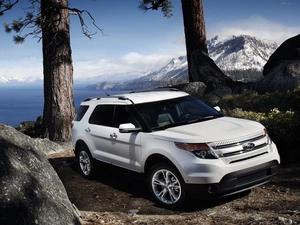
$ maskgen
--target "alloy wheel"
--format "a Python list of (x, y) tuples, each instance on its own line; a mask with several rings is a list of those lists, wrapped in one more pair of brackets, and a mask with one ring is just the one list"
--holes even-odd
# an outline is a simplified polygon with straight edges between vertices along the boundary
[(83, 151), (81, 151), (79, 155), (79, 162), (80, 168), (83, 174), (87, 176), (91, 173), (91, 160), (87, 152)]
[(179, 180), (174, 173), (166, 169), (161, 169), (159, 170), (158, 170), (153, 174), (151, 184), (152, 182), (152, 188), (153, 192), (158, 200), (165, 204), (174, 204), (180, 199), (182, 191), (181, 189), (181, 185)]

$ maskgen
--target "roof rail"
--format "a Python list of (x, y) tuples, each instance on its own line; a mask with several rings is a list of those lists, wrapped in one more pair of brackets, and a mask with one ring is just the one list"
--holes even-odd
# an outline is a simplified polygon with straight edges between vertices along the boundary
[(100, 97), (96, 97), (98, 96), (93, 97), (89, 97), (82, 101), (85, 102), (93, 100), (99, 100), (103, 98), (109, 98), (113, 99), (113, 98), (121, 100), (128, 100), (128, 98), (123, 97), (125, 96), (119, 95), (115, 95), (111, 96), (110, 95), (103, 97), (104, 96)]
[(179, 89), (175, 88), (161, 87), (163, 88), (157, 88), (145, 90), (141, 90), (131, 91), (128, 93), (139, 93), (144, 92), (159, 91), (180, 91)]
[(102, 98), (100, 97), (90, 97), (86, 98), (83, 102), (86, 102), (91, 100), (94, 99), (98, 100)]

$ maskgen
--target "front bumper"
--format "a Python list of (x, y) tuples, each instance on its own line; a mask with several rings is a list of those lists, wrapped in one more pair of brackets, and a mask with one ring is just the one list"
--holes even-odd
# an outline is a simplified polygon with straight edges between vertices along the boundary
[(280, 167), (277, 160), (275, 160), (257, 166), (245, 169), (235, 172), (233, 172), (224, 176), (219, 183), (207, 184), (190, 184), (186, 183), (187, 194), (195, 198), (205, 199), (210, 198), (217, 198), (226, 196), (245, 191), (269, 182), (275, 175), (279, 173)]

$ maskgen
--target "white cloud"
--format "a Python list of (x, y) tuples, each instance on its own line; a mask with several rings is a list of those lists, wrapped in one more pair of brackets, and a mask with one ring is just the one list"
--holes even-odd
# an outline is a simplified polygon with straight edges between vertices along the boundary
[(172, 56), (168, 55), (153, 54), (147, 55), (143, 55), (135, 52), (131, 52), (121, 57), (119, 62), (122, 64), (129, 65), (136, 69), (138, 71), (146, 71), (156, 69), (163, 66), (171, 60)]
[(10, 61), (9, 59), (5, 59), (1, 60), (0, 67), (1, 69), (0, 78), (1, 76), (9, 78), (32, 77), (36, 77), (41, 78), (43, 77), (43, 63), (41, 58), (31, 57), (26, 57), (28, 58), (17, 59), (19, 60)]
[(229, 21), (224, 21), (217, 24), (209, 29), (208, 30), (208, 38), (211, 38), (218, 34), (237, 35), (243, 34), (250, 35), (269, 40), (275, 41), (280, 44), (287, 39), (299, 34), (300, 27), (289, 27), (282, 24), (271, 21), (264, 18), (260, 16), (253, 16), (243, 20)]
[(292, 3), (288, 1), (283, 1), (282, 4), (285, 5), (292, 5)]
[[(79, 58), (75, 59), (73, 57), (74, 78), (77, 79), (82, 78), (93, 77), (105, 74), (110, 74), (132, 72), (142, 72), (153, 71), (158, 69), (164, 66), (174, 57), (178, 57), (185, 54), (184, 52), (179, 52), (175, 55), (159, 54), (150, 54), (148, 55), (135, 52), (130, 52), (130, 53), (123, 55), (117, 59), (102, 58), (94, 57), (94, 59), (84, 57), (80, 59)], [(26, 77), (43, 77), (43, 63), (42, 58), (31, 57), (15, 59), (15, 62), (13, 62), (6, 57), (7, 60), (3, 59), (0, 63), (1, 70), (0, 73), (0, 77), (9, 77), (13, 78)]]
[(174, 56), (166, 55), (155, 54), (145, 55), (135, 52), (131, 52), (122, 56), (116, 60), (112, 60), (103, 58), (95, 60), (85, 61), (74, 61), (74, 78), (92, 77), (101, 75), (106, 74), (110, 74), (132, 72), (140, 72), (151, 71), (156, 70), (167, 64)]

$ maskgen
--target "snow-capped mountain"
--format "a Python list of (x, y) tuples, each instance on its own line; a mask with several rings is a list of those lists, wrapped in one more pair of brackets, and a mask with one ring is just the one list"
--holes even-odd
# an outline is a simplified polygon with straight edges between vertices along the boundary
[[(243, 76), (242, 71), (252, 70), (251, 75), (255, 70), (260, 74), (265, 64), (271, 55), (278, 47), (277, 43), (247, 35), (232, 36), (224, 35), (219, 35), (207, 41), (207, 44), (209, 55), (215, 62), (226, 74), (234, 79), (231, 72), (232, 71), (240, 73), (239, 76)], [(138, 73), (134, 72), (130, 73), (108, 74), (85, 79), (75, 80), (75, 83), (88, 83), (95, 84), (90, 86), (94, 88), (109, 89), (118, 90), (116, 89), (127, 90), (140, 89), (171, 85), (184, 82), (188, 80), (188, 73), (186, 56), (180, 56), (182, 57), (172, 59), (167, 65), (155, 71)], [(5, 78), (0, 76), (0, 83), (41, 83), (43, 79), (25, 78), (13, 78), (15, 79)], [(239, 77), (235, 79), (241, 79)]]
[(130, 90), (145, 89), (152, 88), (160, 86), (165, 86), (177, 84), (179, 81), (183, 81), (188, 82), (188, 75), (187, 60), (186, 56), (180, 56), (182, 57), (172, 59), (167, 65), (156, 71), (152, 72), (137, 79), (114, 83), (105, 81), (105, 82), (98, 83), (93, 85), (89, 85), (88, 88), (107, 90)]
[(180, 79), (181, 77), (186, 75), (187, 73), (187, 57), (185, 56), (180, 56), (182, 57), (172, 59), (167, 65), (163, 67), (158, 70), (151, 73), (146, 76), (141, 77), (139, 80), (143, 81), (160, 80)]
[[(262, 72), (263, 67), (271, 55), (278, 47), (277, 43), (275, 42), (264, 40), (247, 35), (233, 36), (219, 35), (207, 41), (209, 55), (224, 72), (234, 80), (251, 81), (259, 79), (262, 75), (261, 70)], [(116, 90), (125, 90), (144, 89), (172, 85), (188, 81), (188, 77), (187, 60), (185, 56), (180, 57), (172, 60), (165, 66), (156, 71), (137, 79), (120, 83), (103, 82), (90, 86), (90, 88)], [(250, 69), (251, 73), (245, 73)]]
[(252, 36), (247, 35), (233, 36), (219, 35), (207, 41), (209, 55), (215, 62), (223, 71), (242, 70), (254, 69), (255, 70), (261, 71), (263, 67), (273, 52), (278, 48), (278, 43), (270, 41), (257, 38)]
[(30, 77), (12, 77), (14, 78), (6, 77), (0, 77), (0, 84), (41, 84), (43, 83), (43, 79), (42, 78)]

